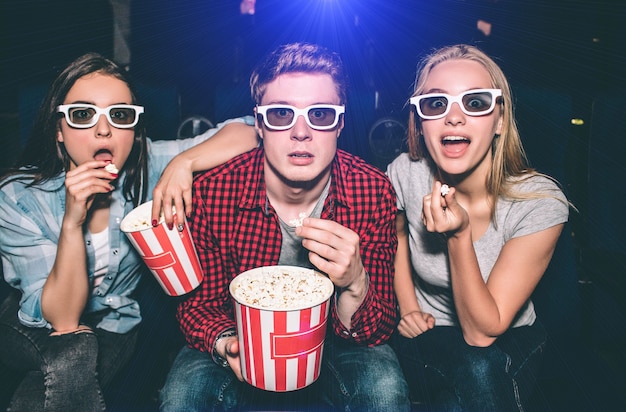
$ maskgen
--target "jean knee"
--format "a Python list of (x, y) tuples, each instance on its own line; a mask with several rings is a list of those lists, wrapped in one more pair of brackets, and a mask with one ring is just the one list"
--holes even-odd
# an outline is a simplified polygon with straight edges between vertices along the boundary
[[(387, 376), (381, 376), (375, 381), (371, 382), (373, 386), (372, 385), (369, 390), (362, 391), (368, 394), (366, 404), (374, 406), (373, 410), (388, 410), (389, 406), (394, 405), (394, 410), (400, 411), (405, 410), (409, 410), (410, 403), (408, 386), (401, 371), (397, 370), (388, 370)], [(378, 388), (373, 391), (371, 388)]]
[(338, 365), (331, 365), (336, 367), (334, 372), (340, 388), (344, 391), (343, 396), (346, 404), (344, 409), (352, 411), (366, 411), (409, 410), (410, 404), (408, 386), (403, 374), (396, 356), (392, 349), (387, 344), (371, 348), (363, 348), (362, 353), (347, 353), (352, 361)]
[(509, 387), (512, 383), (512, 378), (509, 373), (511, 365), (511, 358), (505, 353), (499, 350), (494, 346), (484, 348), (470, 348), (466, 350), (455, 375), (455, 387), (458, 389), (464, 388), (469, 392), (477, 395), (481, 393), (487, 394), (493, 392), (495, 388)]
[(238, 397), (237, 387), (239, 382), (231, 371), (215, 364), (210, 355), (184, 346), (177, 356), (167, 377), (165, 384), (160, 393), (160, 410), (169, 412), (174, 411), (187, 411), (230, 410), (235, 408), (238, 403)]
[(44, 360), (43, 371), (47, 380), (70, 383), (72, 387), (92, 385), (97, 378), (98, 343), (96, 334), (89, 332), (83, 332), (81, 333), (71, 333), (50, 337), (50, 343), (43, 353)]

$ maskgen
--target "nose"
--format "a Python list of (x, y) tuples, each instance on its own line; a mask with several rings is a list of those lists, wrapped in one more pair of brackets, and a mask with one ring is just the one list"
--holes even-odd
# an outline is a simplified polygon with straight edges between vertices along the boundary
[(451, 124), (460, 124), (464, 123), (465, 119), (464, 114), (459, 103), (457, 102), (453, 102), (450, 107), (448, 112), (446, 116), (446, 123)]
[(311, 138), (310, 129), (303, 115), (298, 115), (296, 121), (292, 129), (291, 134), (291, 138), (295, 140), (302, 141), (306, 140)]
[(96, 136), (101, 137), (109, 137), (111, 134), (111, 126), (108, 121), (107, 117), (103, 114), (99, 114), (98, 117), (99, 116), (98, 120), (95, 126), (94, 125)]

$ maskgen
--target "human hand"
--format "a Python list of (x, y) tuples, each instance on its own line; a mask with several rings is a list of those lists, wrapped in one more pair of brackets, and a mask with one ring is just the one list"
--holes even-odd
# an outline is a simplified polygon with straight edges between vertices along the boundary
[(337, 287), (349, 289), (356, 293), (361, 292), (368, 286), (364, 268), (360, 257), (359, 236), (352, 230), (334, 221), (309, 217), (303, 220), (302, 225), (296, 228), (296, 234), (303, 238), (302, 245), (310, 251), (309, 258), (312, 264), (328, 275), (330, 279)]
[(477, 19), (477, 24), (476, 28), (480, 31), (486, 36), (490, 36), (492, 28), (492, 24), (491, 23), (481, 19), (479, 19), (478, 21)]
[(255, 14), (255, 4), (256, 0), (242, 0), (240, 3), (240, 13), (243, 15), (251, 15)]
[[(185, 216), (189, 216), (192, 209), (192, 188), (193, 174), (190, 163), (179, 157), (175, 157), (168, 165), (163, 172), (153, 191), (153, 199), (151, 220), (153, 224), (159, 222), (162, 210), (164, 219), (168, 227), (171, 229), (176, 225), (180, 232), (184, 226)], [(174, 206), (174, 210), (178, 211), (175, 215), (171, 207)]]
[(108, 172), (103, 168), (110, 162), (102, 161), (90, 161), (82, 164), (71, 170), (66, 173), (65, 181), (66, 197), (66, 207), (64, 219), (64, 224), (69, 224), (75, 227), (81, 227), (86, 219), (88, 211), (92, 204), (97, 194), (103, 194), (111, 192), (114, 188), (110, 183), (119, 175)]
[(432, 193), (426, 195), (423, 199), (422, 221), (429, 232), (443, 233), (451, 235), (469, 227), (469, 216), (467, 212), (456, 200), (456, 189), (452, 186), (444, 196), (441, 189), (443, 185), (438, 181), (434, 181)]
[(430, 314), (418, 310), (407, 313), (402, 317), (397, 328), (401, 335), (408, 338), (413, 338), (431, 329), (435, 326), (435, 318)]
[(219, 352), (221, 351), (217, 347), (218, 353), (227, 360), (230, 368), (240, 381), (244, 380), (242, 375), (240, 353), (238, 338), (236, 336), (221, 338), (220, 345), (223, 340), (223, 352)]
[(94, 333), (93, 332), (93, 331), (89, 326), (80, 324), (82, 325), (78, 325), (75, 329), (59, 331), (55, 330), (54, 332), (51, 332), (49, 336), (60, 336), (66, 334)]

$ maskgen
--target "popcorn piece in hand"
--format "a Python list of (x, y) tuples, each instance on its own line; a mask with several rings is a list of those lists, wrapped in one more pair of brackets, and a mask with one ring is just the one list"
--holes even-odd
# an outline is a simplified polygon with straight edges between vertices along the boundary
[(306, 212), (301, 212), (300, 214), (299, 212), (299, 217), (291, 220), (287, 223), (291, 226), (297, 227), (302, 226), (304, 218), (308, 217)]
[(447, 184), (443, 184), (441, 187), (441, 195), (444, 197), (449, 193), (450, 189), (448, 185)]
[(118, 174), (119, 172), (119, 171), (116, 166), (112, 163), (109, 163), (105, 168), (105, 170), (112, 174)]

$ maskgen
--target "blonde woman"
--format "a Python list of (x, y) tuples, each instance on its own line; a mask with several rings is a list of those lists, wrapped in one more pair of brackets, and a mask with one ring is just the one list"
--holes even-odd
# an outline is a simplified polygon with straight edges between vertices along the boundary
[[(401, 315), (396, 350), (412, 391), (424, 380), (429, 386), (430, 401), (445, 410), (505, 411), (522, 409), (534, 383), (534, 377), (546, 339), (545, 331), (537, 320), (530, 297), (548, 265), (569, 211), (567, 199), (553, 180), (528, 167), (513, 115), (511, 93), (507, 79), (494, 61), (474, 46), (456, 45), (436, 50), (422, 61), (416, 77), (408, 135), (409, 153), (402, 154), (387, 169), (397, 193), (400, 212), (397, 219), (399, 242), (394, 283)], [(419, 376), (425, 370), (435, 375)]]

